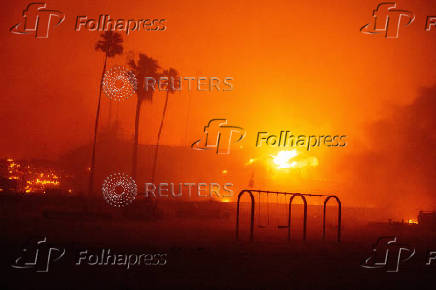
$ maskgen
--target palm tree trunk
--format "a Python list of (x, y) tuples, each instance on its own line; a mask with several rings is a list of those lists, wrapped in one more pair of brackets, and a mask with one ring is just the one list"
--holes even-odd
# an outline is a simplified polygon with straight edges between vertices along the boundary
[(112, 128), (112, 99), (110, 99), (109, 102), (109, 110), (108, 123), (108, 127), (110, 131)]
[(94, 137), (93, 144), (91, 161), (90, 174), (88, 193), (90, 195), (92, 194), (93, 188), (95, 172), (95, 165), (96, 149), (96, 145), (98, 129), (98, 125), (99, 121), (101, 104), (101, 100), (103, 81), (104, 75), (106, 70), (107, 60), (107, 52), (105, 55), (104, 65), (102, 73), (101, 78), (99, 93), (98, 104), (97, 108), (95, 124)]
[(132, 176), (136, 181), (137, 173), (137, 157), (138, 153), (139, 135), (139, 129), (140, 117), (142, 101), (140, 97), (138, 95), (136, 108), (135, 125), (135, 131), (134, 142), (132, 160)]
[(169, 91), (169, 87), (167, 90), (166, 98), (163, 111), (162, 117), (160, 125), (158, 132), (157, 138), (157, 142), (154, 157), (153, 164), (152, 179), (152, 183), (154, 182), (155, 174), (157, 166), (158, 154), (160, 141), (160, 137), (161, 135), (164, 122), (167, 108), (168, 103)]
[(188, 131), (189, 119), (190, 113), (190, 109), (191, 97), (189, 93), (188, 94), (188, 103), (186, 119), (185, 134), (184, 144), (183, 145), (189, 144), (188, 143), (187, 139)]

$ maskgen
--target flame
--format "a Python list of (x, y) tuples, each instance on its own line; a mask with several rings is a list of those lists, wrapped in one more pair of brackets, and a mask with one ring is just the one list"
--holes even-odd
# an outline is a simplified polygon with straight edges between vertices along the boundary
[[(60, 185), (60, 182), (56, 179), (58, 179), (58, 176), (52, 173), (44, 174), (45, 173), (40, 173), (39, 175), (42, 179), (38, 178), (29, 180), (26, 181), (25, 191), (26, 193), (33, 192), (41, 191), (42, 190), (45, 194), (45, 189), (49, 187), (56, 187)], [(42, 177), (46, 177), (43, 180)]]
[(287, 151), (282, 151), (278, 152), (276, 156), (271, 156), (273, 157), (273, 161), (277, 166), (279, 168), (288, 168), (295, 167), (295, 162), (289, 163), (289, 160), (297, 156), (298, 154), (296, 150), (294, 149), (295, 150)]
[[(278, 169), (287, 168), (292, 168), (315, 167), (319, 165), (318, 158), (313, 156), (305, 157), (300, 156), (301, 154), (295, 149), (288, 151), (284, 150), (277, 153), (277, 155), (270, 155), (273, 159), (273, 163), (276, 165)], [(297, 159), (293, 159), (297, 157)]]
[(417, 221), (413, 219), (408, 219), (408, 224), (418, 224), (418, 221)]
[(288, 151), (278, 151), (277, 155), (271, 155), (273, 159), (273, 163), (276, 164), (278, 169), (289, 168), (296, 168), (311, 167), (315, 167), (319, 165), (318, 159), (317, 158), (312, 156), (310, 157), (302, 157), (297, 159), (299, 160), (294, 160), (297, 156), (299, 157), (300, 156), (299, 152), (295, 149)]
[(24, 166), (11, 158), (6, 159), (8, 166), (9, 180), (17, 180), (21, 186), (21, 190), (27, 193), (36, 192), (44, 192), (45, 194), (47, 188), (54, 187), (58, 187), (60, 184), (60, 178), (53, 169), (41, 168), (31, 168), (31, 165)]

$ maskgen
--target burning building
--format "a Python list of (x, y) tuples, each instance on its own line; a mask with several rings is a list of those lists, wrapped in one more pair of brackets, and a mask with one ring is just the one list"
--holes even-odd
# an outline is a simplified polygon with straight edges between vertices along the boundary
[(46, 193), (50, 190), (56, 190), (72, 192), (71, 186), (71, 176), (63, 173), (59, 170), (45, 166), (34, 164), (30, 162), (21, 161), (17, 161), (11, 158), (0, 160), (0, 191), (28, 193)]

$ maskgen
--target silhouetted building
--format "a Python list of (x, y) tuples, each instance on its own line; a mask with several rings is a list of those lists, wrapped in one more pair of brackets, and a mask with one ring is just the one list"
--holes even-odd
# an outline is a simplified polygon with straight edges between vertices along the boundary
[(420, 211), (418, 217), (418, 221), (419, 225), (421, 225), (431, 227), (436, 227), (436, 211), (430, 212)]

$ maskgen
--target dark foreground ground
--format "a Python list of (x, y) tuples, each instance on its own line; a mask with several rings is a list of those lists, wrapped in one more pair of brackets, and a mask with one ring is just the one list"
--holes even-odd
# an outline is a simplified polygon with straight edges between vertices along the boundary
[[(15, 199), (1, 197), (0, 229), (1, 276), (0, 289), (436, 289), (436, 259), (428, 267), (426, 256), (428, 250), (436, 251), (436, 239), (433, 231), (416, 226), (366, 225), (347, 223), (347, 214), (344, 215), (342, 243), (334, 242), (334, 226), (328, 226), (328, 241), (320, 240), (320, 224), (315, 217), (308, 222), (308, 241), (302, 241), (300, 232), (301, 220), (295, 223), (294, 241), (288, 242), (286, 238), (286, 229), (278, 229), (276, 225), (267, 225), (263, 228), (255, 227), (255, 242), (248, 242), (248, 225), (246, 219), (242, 219), (241, 241), (235, 241), (234, 233), (235, 217), (234, 204), (217, 203), (159, 203), (157, 209), (146, 203), (139, 202), (126, 209), (113, 209), (104, 204), (88, 204), (88, 213), (83, 213), (82, 203), (74, 199), (63, 200)], [(101, 255), (102, 249), (110, 249), (112, 253), (132, 255), (148, 254), (159, 255), (150, 262), (164, 265), (132, 265), (128, 270), (121, 257), (120, 265), (77, 265), (81, 250)], [(359, 266), (372, 252), (372, 246), (380, 236), (396, 236), (401, 244), (391, 248), (387, 268), (367, 269)], [(27, 253), (35, 253), (35, 243), (45, 237), (47, 241), (39, 246), (38, 263), (27, 269), (19, 269), (11, 267), (34, 255), (26, 255), (22, 248), (28, 249)], [(399, 272), (386, 272), (396, 268), (395, 250), (402, 247), (416, 250), (415, 254), (407, 261), (400, 261)], [(45, 270), (50, 247), (60, 249), (51, 251), (48, 272), (36, 272)], [(65, 255), (55, 262), (56, 255), (65, 248)], [(22, 260), (15, 262), (21, 256)]]

